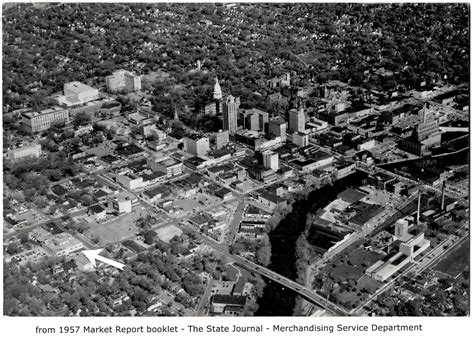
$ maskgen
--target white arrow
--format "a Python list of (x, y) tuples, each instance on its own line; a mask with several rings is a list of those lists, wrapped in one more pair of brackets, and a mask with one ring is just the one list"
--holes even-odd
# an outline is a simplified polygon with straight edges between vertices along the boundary
[(85, 256), (89, 259), (93, 266), (94, 267), (96, 267), (96, 259), (122, 270), (125, 265), (110, 259), (104, 257), (99, 255), (99, 253), (104, 249), (98, 249), (94, 250), (86, 250), (82, 251)]

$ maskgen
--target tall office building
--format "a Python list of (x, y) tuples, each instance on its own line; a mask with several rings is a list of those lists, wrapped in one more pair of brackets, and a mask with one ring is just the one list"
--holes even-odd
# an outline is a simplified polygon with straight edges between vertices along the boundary
[(422, 123), (418, 124), (415, 131), (417, 140), (423, 142), (429, 146), (439, 145), (441, 141), (441, 130), (440, 132), (438, 121), (434, 118), (429, 119), (428, 114), (425, 107), (423, 114), (423, 119)]
[(263, 160), (263, 166), (267, 169), (271, 169), (275, 171), (277, 171), (279, 167), (278, 160), (278, 154), (272, 151), (267, 150), (267, 151), (262, 152)]
[(246, 129), (254, 131), (258, 131), (260, 130), (259, 125), (260, 127), (259, 120), (259, 115), (257, 114), (252, 113), (250, 114), (245, 114), (243, 117), (243, 127)]
[(224, 103), (223, 116), (223, 126), (224, 130), (228, 130), (231, 135), (237, 131), (237, 118), (238, 110), (240, 103), (240, 99), (236, 98), (231, 95), (229, 95), (226, 99)]
[(282, 138), (282, 140), (286, 140), (287, 122), (282, 119), (282, 118), (278, 117), (269, 121), (268, 134), (271, 139), (278, 137)]
[(265, 130), (265, 127), (268, 123), (269, 119), (269, 113), (262, 111), (258, 109), (252, 108), (253, 109), (248, 109), (244, 111), (240, 114), (241, 125), (246, 129), (256, 131), (261, 131)]
[(191, 135), (189, 136), (185, 136), (184, 139), (184, 149), (186, 152), (191, 154), (195, 156), (206, 155), (209, 151), (210, 148), (209, 143), (209, 139), (205, 137), (203, 137), (196, 135)]
[(424, 108), (423, 115), (423, 121), (417, 125), (410, 137), (401, 140), (399, 146), (402, 150), (418, 155), (427, 155), (431, 154), (430, 149), (441, 144), (441, 132), (438, 121), (436, 116), (428, 118), (428, 112)]
[(305, 147), (309, 145), (309, 135), (303, 132), (294, 132), (292, 136), (292, 143), (297, 146), (301, 147)]
[(300, 109), (296, 110), (297, 109), (291, 109), (289, 113), (289, 131), (292, 132), (304, 132), (305, 130), (305, 123), (306, 123), (304, 110)]

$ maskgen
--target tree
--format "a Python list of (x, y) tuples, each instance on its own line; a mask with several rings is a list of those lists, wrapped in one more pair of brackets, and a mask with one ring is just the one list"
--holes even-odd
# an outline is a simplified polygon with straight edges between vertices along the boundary
[(8, 254), (13, 255), (19, 253), (21, 251), (19, 247), (16, 243), (12, 243), (10, 244), (9, 244), (6, 250)]
[(84, 206), (92, 206), (90, 205), (94, 204), (94, 199), (91, 195), (87, 194), (85, 194), (80, 197), (80, 199), (81, 201)]
[(257, 249), (256, 256), (256, 262), (264, 266), (268, 266), (270, 264), (271, 254), (271, 248), (270, 244), (265, 244), (263, 245)]
[(197, 296), (201, 295), (204, 291), (204, 287), (202, 283), (202, 282), (198, 276), (192, 273), (188, 272), (189, 273), (186, 273), (182, 281), (184, 290), (192, 296)]
[(20, 241), (21, 244), (24, 244), (28, 242), (29, 240), (29, 238), (28, 233), (20, 233), (17, 237)]
[(149, 245), (152, 245), (154, 243), (154, 239), (155, 233), (151, 231), (149, 231), (144, 234), (144, 242)]
[(75, 115), (73, 121), (74, 124), (76, 128), (82, 126), (89, 124), (91, 121), (91, 116), (88, 114), (84, 112), (80, 112), (76, 114)]
[(171, 253), (175, 255), (179, 254), (183, 252), (182, 240), (179, 237), (175, 236), (170, 241), (170, 249)]

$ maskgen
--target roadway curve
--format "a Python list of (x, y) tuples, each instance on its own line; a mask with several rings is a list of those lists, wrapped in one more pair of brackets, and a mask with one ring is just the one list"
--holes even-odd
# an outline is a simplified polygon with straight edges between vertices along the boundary
[(348, 315), (348, 312), (339, 306), (328, 300), (324, 297), (309, 289), (281, 275), (276, 273), (265, 267), (259, 265), (239, 256), (228, 254), (227, 256), (233, 260), (236, 264), (241, 266), (248, 270), (255, 272), (281, 284), (282, 285), (294, 291), (309, 301), (323, 308), (330, 313), (337, 316), (344, 316)]

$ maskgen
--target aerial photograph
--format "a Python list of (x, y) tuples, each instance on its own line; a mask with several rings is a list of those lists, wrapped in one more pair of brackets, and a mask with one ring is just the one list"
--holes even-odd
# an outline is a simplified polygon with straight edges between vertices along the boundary
[(11, 317), (155, 316), (210, 317), (274, 316), (319, 317), (370, 317), (428, 316), (463, 317), (470, 316), (469, 155), (470, 3), (152, 3), (3, 2), (2, 7), (3, 230), (3, 315)]

